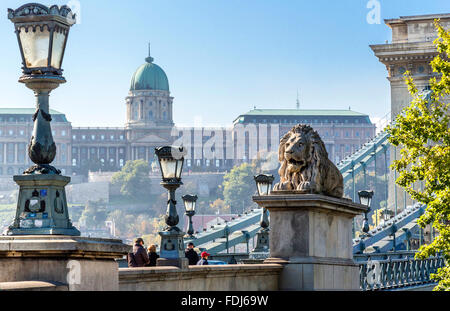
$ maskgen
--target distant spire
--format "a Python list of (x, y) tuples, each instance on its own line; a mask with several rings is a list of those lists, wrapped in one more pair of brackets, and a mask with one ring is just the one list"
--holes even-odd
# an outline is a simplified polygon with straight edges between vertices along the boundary
[(150, 41), (148, 44), (148, 57), (146, 58), (145, 59), (146, 62), (151, 63), (153, 62), (154, 58), (151, 57), (151, 56)]
[(300, 108), (299, 93), (297, 89), (297, 96), (296, 105), (296, 109), (299, 110)]

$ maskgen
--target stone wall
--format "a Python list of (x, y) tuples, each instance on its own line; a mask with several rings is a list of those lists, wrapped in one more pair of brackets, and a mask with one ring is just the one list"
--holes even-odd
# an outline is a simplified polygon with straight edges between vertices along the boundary
[(190, 266), (189, 269), (182, 270), (176, 267), (156, 267), (134, 268), (119, 268), (119, 290), (122, 291), (271, 291), (279, 289), (278, 280), (283, 267), (282, 265), (274, 264), (256, 264), (254, 265), (221, 265), (199, 266)]

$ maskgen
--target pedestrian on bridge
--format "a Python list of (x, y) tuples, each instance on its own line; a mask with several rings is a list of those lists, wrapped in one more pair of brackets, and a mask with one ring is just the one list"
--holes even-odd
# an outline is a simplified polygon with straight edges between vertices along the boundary
[(190, 265), (196, 265), (199, 260), (199, 257), (197, 253), (194, 249), (194, 243), (190, 242), (189, 242), (186, 250), (185, 251), (185, 257), (188, 258), (189, 264)]
[(155, 244), (151, 244), (148, 248), (148, 255), (150, 262), (148, 265), (149, 266), (156, 266), (156, 262), (159, 257), (159, 256), (156, 251), (156, 246)]
[(131, 267), (143, 267), (149, 264), (150, 262), (149, 258), (145, 249), (143, 246), (144, 242), (142, 238), (136, 238), (134, 241), (133, 252), (128, 253), (128, 266)]
[(197, 263), (197, 265), (208, 265), (208, 260), (207, 260), (210, 255), (210, 254), (205, 251), (204, 250), (201, 254), (201, 258)]

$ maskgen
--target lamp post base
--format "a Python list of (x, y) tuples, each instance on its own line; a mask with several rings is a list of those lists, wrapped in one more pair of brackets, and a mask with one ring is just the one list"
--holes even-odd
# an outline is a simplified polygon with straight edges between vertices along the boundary
[(70, 177), (57, 175), (32, 174), (34, 175), (17, 175), (13, 177), (15, 182), (20, 186), (16, 214), (14, 221), (5, 232), (6, 235), (58, 235), (79, 236), (80, 232), (73, 226), (69, 217), (65, 191), (64, 187), (70, 182)]
[(269, 248), (269, 230), (265, 229), (261, 229), (256, 235), (257, 237), (257, 241), (255, 249), (251, 252), (254, 253), (258, 253), (267, 252), (268, 254)]
[(184, 249), (184, 243), (183, 238), (185, 234), (184, 232), (173, 229), (172, 230), (159, 232), (161, 238), (160, 257), (157, 261), (157, 266), (176, 266), (182, 268), (186, 268), (188, 264), (186, 264), (187, 258), (185, 258)]

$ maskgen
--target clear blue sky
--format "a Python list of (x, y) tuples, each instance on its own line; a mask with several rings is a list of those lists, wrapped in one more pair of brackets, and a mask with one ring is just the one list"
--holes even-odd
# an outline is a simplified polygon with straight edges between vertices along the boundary
[[(373, 117), (380, 117), (390, 110), (390, 94), (384, 66), (376, 59), (368, 45), (390, 40), (392, 34), (382, 19), (418, 14), (450, 13), (449, 0), (381, 0), (381, 24), (367, 24), (367, 0), (317, 0), (311, 1), (263, 0), (80, 0), (81, 8), (81, 24), (72, 27), (63, 65), (64, 74), (68, 82), (52, 92), (50, 107), (65, 113), (74, 126), (123, 126), (125, 121), (125, 108), (124, 99), (127, 95), (131, 76), (147, 55), (147, 45), (150, 40), (155, 62), (163, 68), (168, 76), (171, 92), (174, 97), (174, 121), (178, 124), (193, 124), (195, 118), (224, 125), (230, 124), (235, 117), (253, 108), (295, 108), (296, 93), (299, 88), (302, 109), (349, 109), (366, 113)], [(33, 93), (17, 81), (21, 73), (21, 62), (12, 23), (7, 19), (7, 8), (18, 8), (26, 1), (2, 0), (0, 10), (0, 37), (3, 41), (0, 47), (0, 90), (2, 107), (34, 107)], [(65, 4), (69, 1), (41, 0), (42, 4)]]

